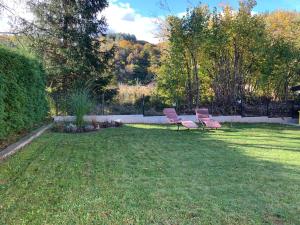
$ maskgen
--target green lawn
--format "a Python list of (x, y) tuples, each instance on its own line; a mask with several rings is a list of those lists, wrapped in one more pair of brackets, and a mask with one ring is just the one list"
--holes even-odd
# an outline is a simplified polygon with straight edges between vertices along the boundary
[(250, 224), (300, 224), (300, 129), (296, 127), (273, 125), (242, 125), (234, 124), (232, 129), (227, 125), (220, 131), (176, 131), (176, 127), (160, 126), (135, 125), (106, 129), (96, 133), (72, 134), (46, 133), (25, 149), (1, 164), (0, 165), (0, 224), (116, 224), (226, 224), (230, 225), (239, 224), (243, 225)]

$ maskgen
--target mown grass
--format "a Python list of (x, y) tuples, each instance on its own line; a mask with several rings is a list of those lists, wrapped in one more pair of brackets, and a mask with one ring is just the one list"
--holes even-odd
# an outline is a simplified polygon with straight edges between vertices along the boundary
[(295, 127), (272, 125), (242, 125), (234, 124), (232, 128), (226, 126), (220, 131), (184, 131), (176, 132), (176, 127), (164, 126), (134, 125), (103, 130), (97, 133), (79, 134), (71, 134), (47, 133), (35, 141), (23, 151), (17, 154), (0, 165), (0, 224), (206, 224), (239, 224), (243, 225), (252, 224), (300, 224), (300, 129)]

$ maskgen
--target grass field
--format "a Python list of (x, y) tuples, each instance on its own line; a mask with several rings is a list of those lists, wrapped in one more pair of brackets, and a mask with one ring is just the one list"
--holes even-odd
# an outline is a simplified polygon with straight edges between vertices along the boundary
[(127, 224), (218, 224), (239, 225), (255, 224), (296, 225), (300, 223), (300, 128), (276, 125), (234, 124), (231, 129), (228, 124), (220, 131), (175, 131), (176, 127), (164, 126), (134, 125), (102, 130), (96, 133), (78, 134), (63, 134), (47, 132), (24, 150), (0, 164), (0, 224)]

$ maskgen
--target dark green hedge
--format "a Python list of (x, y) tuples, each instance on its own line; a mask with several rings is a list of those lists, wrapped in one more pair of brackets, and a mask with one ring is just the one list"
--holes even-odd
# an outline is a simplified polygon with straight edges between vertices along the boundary
[(5, 138), (24, 129), (28, 129), (45, 119), (47, 115), (48, 109), (45, 90), (45, 73), (41, 65), (34, 57), (21, 53), (17, 52), (17, 50), (11, 50), (4, 47), (0, 46), (0, 140)]

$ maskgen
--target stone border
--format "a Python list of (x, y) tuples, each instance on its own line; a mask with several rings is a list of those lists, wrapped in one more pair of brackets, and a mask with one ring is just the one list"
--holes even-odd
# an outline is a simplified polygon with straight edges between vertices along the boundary
[(33, 140), (41, 135), (53, 125), (51, 124), (44, 126), (32, 132), (17, 142), (8, 146), (4, 150), (0, 151), (0, 162), (3, 160), (19, 151), (21, 149), (28, 144), (30, 144)]

